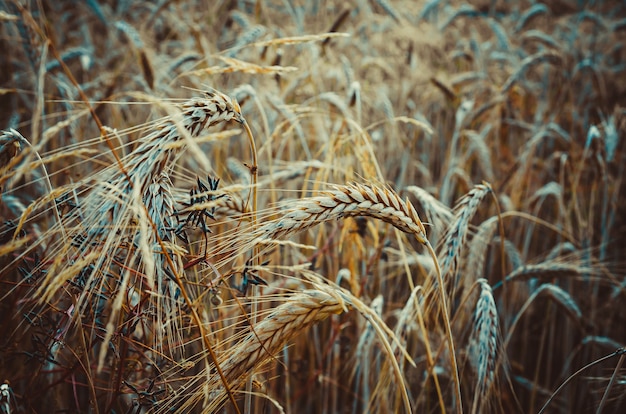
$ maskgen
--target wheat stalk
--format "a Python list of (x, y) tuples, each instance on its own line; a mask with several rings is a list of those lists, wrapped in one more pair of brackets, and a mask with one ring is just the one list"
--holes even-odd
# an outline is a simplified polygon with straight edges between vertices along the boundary
[[(364, 402), (370, 405), (370, 380), (371, 374), (370, 369), (376, 362), (372, 360), (372, 349), (374, 338), (374, 329), (372, 325), (368, 324), (361, 334), (356, 348), (355, 355), (356, 364), (355, 369), (352, 375), (355, 380), (354, 390), (356, 395), (361, 395)], [(371, 302), (370, 306), (375, 313), (380, 317), (381, 316), (384, 303), (383, 295), (379, 295)], [(355, 412), (358, 405), (358, 399), (354, 400), (353, 411)], [(358, 393), (362, 387), (362, 394)]]
[(215, 209), (213, 213), (216, 219), (227, 218), (231, 218), (245, 220), (250, 220), (251, 209), (245, 199), (238, 195), (231, 192), (224, 197), (221, 197), (215, 201)]
[[(416, 286), (412, 291), (398, 317), (395, 332), (396, 337), (400, 339), (402, 346), (407, 342), (408, 332), (412, 327), (413, 319), (417, 319), (417, 322), (423, 336), (423, 341), (426, 353), (426, 358), (428, 365), (430, 375), (432, 375), (438, 397), (440, 409), (445, 413), (445, 404), (438, 376), (435, 368), (436, 364), (433, 357), (427, 331), (418, 301), (418, 293), (423, 293), (423, 286)], [(401, 360), (401, 366), (404, 370), (404, 360)], [(398, 345), (394, 344), (394, 352)]]

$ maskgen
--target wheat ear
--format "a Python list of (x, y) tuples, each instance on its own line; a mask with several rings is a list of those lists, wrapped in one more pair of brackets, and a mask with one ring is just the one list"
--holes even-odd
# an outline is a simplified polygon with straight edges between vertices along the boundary
[(140, 139), (138, 147), (130, 154), (126, 167), (131, 183), (138, 179), (148, 183), (160, 175), (169, 164), (170, 158), (182, 148), (173, 144), (185, 138), (184, 130), (195, 138), (205, 129), (217, 124), (233, 120), (243, 124), (244, 120), (241, 114), (239, 105), (229, 97), (219, 92), (208, 92), (204, 98), (194, 98), (181, 104), (179, 116), (167, 118), (156, 125), (153, 132)]
[(470, 221), (476, 212), (480, 203), (485, 196), (492, 192), (491, 186), (487, 183), (477, 185), (460, 200), (456, 207), (456, 212), (452, 226), (450, 227), (444, 240), (444, 248), (441, 254), (441, 261), (442, 273), (444, 277), (451, 273), (454, 277), (456, 272), (460, 255), (460, 251), (466, 239)]
[[(338, 314), (345, 311), (350, 307), (358, 311), (369, 323), (379, 340), (385, 353), (389, 358), (401, 391), (406, 411), (411, 412), (411, 406), (399, 367), (387, 337), (397, 343), (397, 339), (394, 334), (385, 324), (375, 310), (365, 304), (349, 292), (336, 287), (320, 284), (318, 280), (314, 285), (317, 290), (308, 290), (291, 298), (288, 302), (274, 309), (270, 314), (239, 342), (229, 357), (222, 365), (226, 377), (235, 381), (252, 370), (266, 361), (283, 347), (285, 343), (298, 334), (300, 330), (325, 319), (332, 314)], [(399, 349), (412, 365), (416, 365), (401, 345)], [(316, 277), (309, 274), (306, 278), (315, 281)]]
[(428, 244), (425, 229), (414, 207), (408, 200), (404, 201), (392, 190), (371, 184), (350, 184), (348, 185), (335, 185), (332, 190), (323, 192), (320, 196), (305, 198), (295, 202), (293, 206), (283, 215), (277, 221), (271, 222), (259, 228), (262, 238), (278, 238), (293, 233), (305, 230), (318, 224), (346, 217), (363, 216), (370, 216), (386, 222), (404, 232), (413, 234), (421, 244)]
[(472, 413), (480, 412), (495, 376), (497, 353), (498, 323), (498, 315), (491, 287), (486, 280), (481, 278), (477, 282), (480, 286), (480, 293), (475, 310), (475, 319), (470, 348), (471, 355), (470, 360), (477, 374), (477, 383), (472, 406)]
[(289, 299), (289, 301), (273, 309), (271, 313), (254, 327), (254, 331), (247, 334), (244, 339), (238, 342), (232, 356), (222, 364), (223, 373), (229, 381), (234, 382), (251, 371), (273, 355), (280, 351), (283, 345), (289, 341), (301, 331), (314, 324), (324, 320), (332, 314), (339, 314), (347, 309), (347, 304), (337, 296), (318, 290), (306, 290)]
[[(217, 361), (223, 375), (225, 382), (214, 372), (215, 364), (211, 364), (212, 368), (207, 385), (202, 382), (208, 377), (200, 375), (194, 379), (196, 390), (189, 395), (190, 387), (187, 385), (185, 394), (179, 397), (184, 400), (181, 411), (196, 406), (206, 394), (197, 390), (202, 387), (206, 387), (210, 399), (204, 407), (205, 412), (214, 412), (225, 403), (227, 396), (222, 384), (227, 383), (230, 388), (236, 389), (244, 384), (254, 371), (267, 362), (281, 350), (283, 346), (306, 328), (324, 320), (333, 314), (339, 314), (348, 309), (348, 304), (338, 295), (322, 290), (306, 290), (289, 298), (287, 302), (273, 309), (265, 318), (246, 333), (240, 341)], [(173, 407), (180, 402), (176, 398), (171, 402)]]

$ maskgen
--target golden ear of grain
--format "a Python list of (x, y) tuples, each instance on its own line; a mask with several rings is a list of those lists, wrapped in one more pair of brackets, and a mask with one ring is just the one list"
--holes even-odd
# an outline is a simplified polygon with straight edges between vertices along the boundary
[(226, 95), (217, 91), (209, 91), (204, 98), (194, 98), (180, 105), (180, 115), (166, 118), (155, 125), (153, 132), (140, 139), (138, 147), (129, 155), (126, 166), (131, 182), (140, 177), (142, 182), (149, 182), (163, 172), (171, 158), (175, 153), (182, 150), (185, 146), (172, 146), (171, 144), (183, 140), (185, 132), (197, 138), (203, 130), (220, 123), (233, 120), (242, 124), (244, 120), (239, 106), (236, 102)]
[(318, 224), (346, 217), (369, 216), (387, 222), (402, 231), (414, 235), (420, 243), (427, 244), (426, 231), (413, 205), (407, 200), (403, 200), (392, 190), (372, 184), (351, 184), (342, 186), (336, 185), (332, 190), (324, 192), (319, 196), (297, 200), (292, 207), (276, 221), (268, 223), (259, 229), (263, 238), (276, 238), (292, 233), (302, 231)]
[(332, 314), (341, 314), (347, 305), (337, 297), (318, 290), (306, 290), (292, 297), (285, 303), (273, 309), (270, 314), (254, 327), (254, 332), (249, 332), (244, 339), (238, 342), (230, 358), (221, 365), (226, 378), (233, 382), (250, 372), (257, 366), (275, 354), (289, 341), (301, 331), (314, 324), (324, 320)]
[[(405, 384), (388, 338), (397, 344), (396, 348), (413, 366), (415, 364), (393, 333), (384, 323), (376, 311), (346, 291), (334, 286), (320, 283), (321, 279), (304, 271), (304, 277), (313, 283), (314, 289), (306, 290), (291, 297), (283, 304), (273, 309), (263, 320), (243, 334), (241, 339), (218, 360), (219, 365), (231, 388), (235, 389), (243, 384), (248, 377), (257, 371), (297, 335), (312, 325), (322, 321), (334, 314), (340, 314), (351, 308), (355, 309), (369, 322), (393, 368), (397, 386), (401, 391), (407, 412), (412, 411)], [(205, 408), (212, 413), (223, 405), (227, 397), (220, 378), (214, 371), (214, 364), (211, 364), (208, 385), (197, 382), (194, 386), (200, 387), (205, 386), (211, 400)], [(185, 405), (192, 407), (207, 394), (193, 391), (190, 398), (188, 393), (180, 397), (185, 399)], [(175, 400), (171, 404), (178, 404)]]
[[(324, 320), (334, 314), (339, 314), (347, 310), (349, 305), (339, 295), (332, 292), (328, 289), (305, 290), (291, 297), (284, 303), (275, 308), (260, 322), (243, 335), (229, 351), (221, 356), (218, 362), (225, 377), (232, 389), (240, 387), (250, 375), (257, 371), (276, 354), (292, 339), (297, 335), (313, 325)], [(208, 380), (208, 384), (203, 384), (198, 380), (193, 382), (195, 387), (209, 390), (209, 401), (204, 412), (215, 412), (226, 402), (227, 396), (220, 377), (214, 371), (215, 364), (211, 364), (211, 373)], [(185, 408), (196, 406), (205, 396), (205, 392), (190, 392), (189, 387), (186, 392), (169, 402), (174, 406)], [(207, 379), (199, 375), (198, 379)]]

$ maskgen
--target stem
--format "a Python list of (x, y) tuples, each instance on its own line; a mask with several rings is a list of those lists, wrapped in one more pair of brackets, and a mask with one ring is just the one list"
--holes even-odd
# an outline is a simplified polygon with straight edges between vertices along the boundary
[(428, 372), (433, 378), (436, 390), (441, 411), (442, 414), (445, 414), (445, 404), (443, 400), (443, 396), (436, 371), (435, 370), (435, 365), (422, 313), (417, 297), (417, 291), (422, 290), (422, 286), (415, 287), (408, 264), (404, 247), (399, 235), (399, 232), (396, 228), (395, 233), (398, 241), (398, 245), (402, 254), (405, 270), (410, 288), (412, 293), (409, 299), (413, 298), (417, 315), (418, 323), (423, 336), (428, 366)]
[[(435, 363), (430, 345), (427, 334), (427, 331), (420, 306), (416, 302), (416, 308), (418, 323), (423, 335), (429, 374), (433, 376), (433, 378), (436, 390), (438, 396), (438, 400), (441, 411), (442, 414), (445, 414), (446, 411), (442, 393), (437, 374), (435, 370)], [(417, 302), (417, 296), (413, 299)]]
[[(197, 312), (196, 307), (191, 300), (188, 295), (178, 272), (174, 271), (173, 273), (177, 284), (180, 290), (182, 296), (185, 303), (191, 311), (192, 317), (199, 330), (200, 335), (209, 353), (230, 400), (237, 414), (241, 414), (227, 380), (222, 370), (207, 333), (205, 333), (201, 318)], [(164, 254), (164, 256), (170, 268), (175, 269), (172, 259), (168, 253), (163, 240), (159, 237), (157, 237), (157, 241)], [(155, 234), (158, 234), (156, 226), (152, 220), (149, 220)], [(144, 205), (146, 215), (149, 217), (147, 209)]]
[(622, 354), (620, 357), (609, 382), (606, 388), (601, 401), (596, 411), (596, 414), (601, 414), (601, 413), (608, 398), (608, 396), (615, 382), (617, 376), (619, 372), (624, 361), (626, 355)]
[(620, 360), (626, 353), (626, 346), (618, 349), (612, 353), (598, 359), (588, 364), (581, 368), (565, 380), (549, 398), (541, 409), (538, 414), (542, 414), (546, 409), (551, 402), (556, 396), (568, 383), (582, 372), (589, 368), (602, 362), (615, 356), (621, 355)]
[[(252, 165), (249, 166), (252, 182), (252, 207), (252, 231), (255, 232), (258, 224), (257, 211), (257, 191), (258, 169), (258, 163), (256, 146), (252, 132), (247, 121), (243, 118), (243, 126), (247, 134), (252, 157)], [(244, 413), (250, 413), (252, 406), (252, 375), (250, 375), (246, 381), (246, 390), (244, 402)], [(256, 291), (256, 287), (253, 285), (251, 292), (251, 329), (254, 330), (254, 326), (257, 321), (258, 305)], [(252, 253), (253, 263), (255, 267), (259, 265), (259, 259), (258, 255), (259, 251), (258, 245), (254, 244)]]
[(446, 333), (450, 358), (450, 362), (455, 386), (456, 400), (456, 407), (459, 414), (463, 413), (462, 405), (460, 383), (456, 358), (449, 317), (446, 300), (446, 295), (444, 289), (444, 284), (440, 266), (439, 265), (435, 251), (429, 241), (427, 240), (425, 244), (426, 247), (433, 260), (436, 270), (439, 288), (439, 292), (441, 297), (443, 312), (444, 325)]

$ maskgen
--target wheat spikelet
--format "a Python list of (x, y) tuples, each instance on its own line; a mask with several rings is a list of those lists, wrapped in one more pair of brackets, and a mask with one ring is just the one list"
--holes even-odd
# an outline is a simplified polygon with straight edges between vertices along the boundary
[(491, 287), (485, 279), (479, 279), (478, 283), (481, 289), (475, 310), (474, 321), (470, 350), (470, 361), (477, 375), (477, 383), (472, 410), (473, 413), (479, 412), (484, 403), (490, 387), (494, 380), (497, 357), (498, 319), (498, 315)]
[[(137, 211), (143, 220), (139, 220), (140, 226), (144, 226), (139, 233), (139, 239), (146, 238), (138, 245), (142, 252), (142, 261), (145, 274), (149, 282), (150, 287), (160, 293), (158, 299), (162, 306), (157, 307), (157, 319), (162, 321), (173, 320), (176, 313), (177, 300), (179, 293), (179, 287), (171, 276), (180, 274), (182, 267), (181, 250), (176, 248), (177, 239), (174, 235), (174, 224), (172, 219), (175, 213), (174, 202), (171, 192), (172, 184), (169, 177), (166, 173), (161, 173), (148, 188), (148, 196), (144, 201), (146, 206), (145, 213), (141, 205)], [(171, 342), (176, 335), (175, 329), (171, 328), (168, 332), (168, 337)], [(156, 336), (160, 338), (160, 331)], [(178, 324), (172, 324), (175, 328)]]
[(172, 194), (172, 184), (168, 174), (162, 171), (148, 187), (145, 200), (148, 214), (151, 222), (154, 226), (156, 230), (155, 239), (158, 238), (164, 241), (170, 241), (174, 239), (172, 230), (174, 227), (173, 217), (175, 212), (174, 201)]
[(238, 342), (232, 356), (221, 365), (225, 375), (230, 381), (235, 381), (251, 371), (263, 361), (280, 350), (284, 344), (293, 338), (300, 330), (325, 319), (332, 314), (342, 313), (348, 305), (337, 296), (318, 290), (306, 290), (290, 298), (288, 302), (273, 309), (270, 314), (254, 327), (254, 331), (246, 335), (244, 339)]
[(321, 223), (345, 217), (366, 216), (377, 218), (390, 224), (402, 231), (414, 235), (421, 244), (427, 244), (426, 231), (415, 209), (409, 201), (403, 201), (394, 191), (371, 184), (352, 184), (343, 186), (334, 186), (333, 190), (323, 192), (320, 196), (304, 198), (293, 203), (292, 207), (276, 221), (268, 223), (259, 229), (262, 238), (276, 238), (304, 230)]

